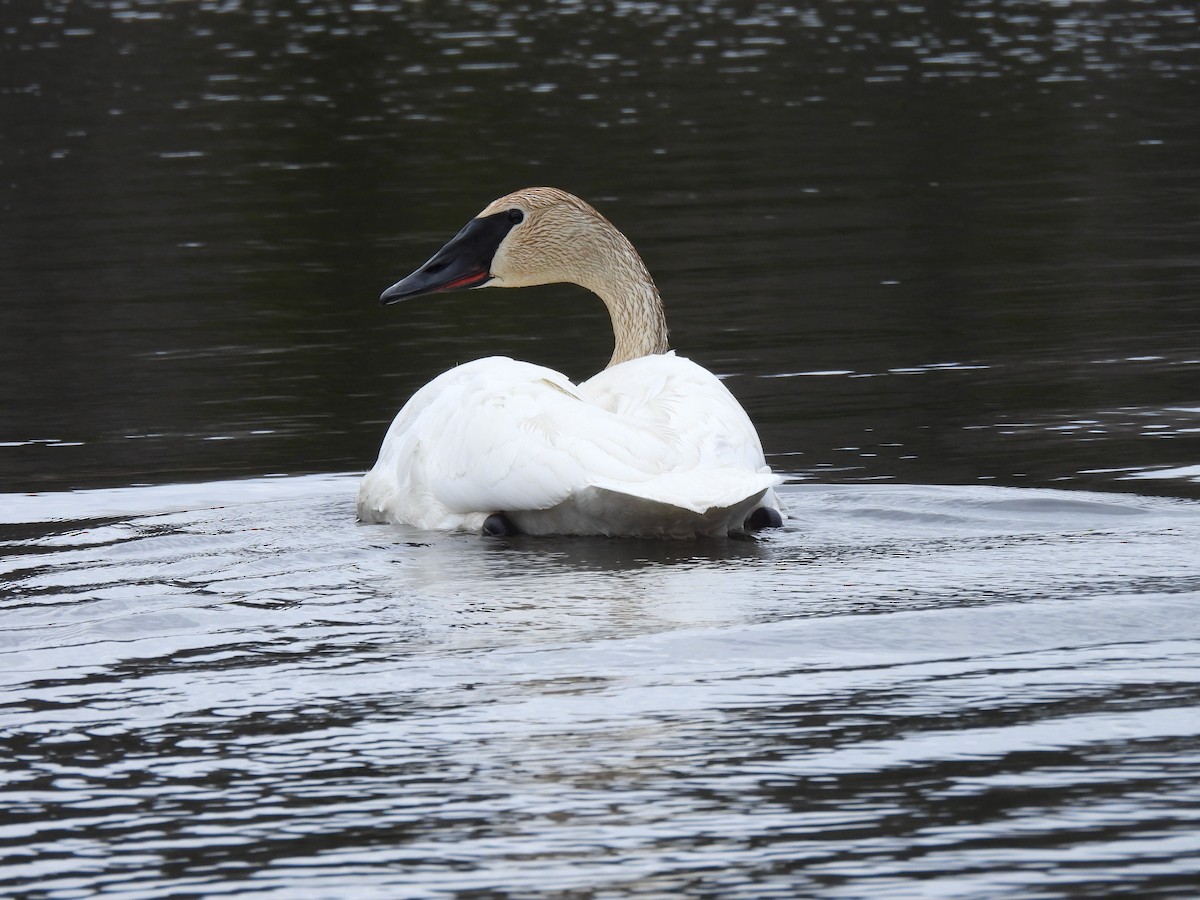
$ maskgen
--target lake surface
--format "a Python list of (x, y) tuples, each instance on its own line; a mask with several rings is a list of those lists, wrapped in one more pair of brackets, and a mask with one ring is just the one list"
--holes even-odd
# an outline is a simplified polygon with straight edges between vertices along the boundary
[[(6, 6), (0, 13), (0, 606), (0, 891), (12, 896), (515, 897), (1192, 897), (1200, 883), (1200, 139), (1200, 13), (1182, 3), (742, 4), (301, 3), (146, 2)], [(787, 528), (758, 541), (490, 540), (356, 525), (352, 497), (392, 415), (416, 388), (456, 362), (501, 352), (586, 377), (607, 361), (612, 339), (600, 304), (570, 286), (463, 294), (379, 309), (378, 292), (414, 268), (493, 197), (532, 183), (562, 186), (592, 201), (634, 240), (665, 296), (675, 349), (721, 374), (758, 425), (771, 465), (789, 477)]]
[(6, 498), (6, 576), (14, 587), (2, 631), (5, 810), (0, 836), (0, 887), (14, 897), (122, 896), (404, 897), (1189, 896), (1200, 877), (1200, 517), (1193, 501), (1001, 487), (803, 486), (784, 491), (793, 519), (769, 540), (685, 542), (478, 538), (354, 524), (351, 476), (312, 476)]

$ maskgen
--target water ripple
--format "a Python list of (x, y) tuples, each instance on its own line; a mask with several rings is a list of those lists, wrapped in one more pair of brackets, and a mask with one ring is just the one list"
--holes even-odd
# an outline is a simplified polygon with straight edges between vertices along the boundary
[[(793, 522), (767, 541), (676, 544), (579, 540), (483, 540), (353, 524), (350, 479), (333, 477), (48, 495), (23, 501), (27, 532), (4, 546), (19, 562), (6, 586), (0, 653), (7, 690), (0, 714), (8, 761), (0, 769), (7, 821), (0, 828), (0, 885), (56, 898), (108, 889), (158, 897), (190, 891), (264, 897), (323, 894), (455, 896), (465, 893), (769, 897), (801, 894), (903, 896), (938, 885), (944, 894), (1087, 891), (1118, 878), (1152, 896), (1195, 877), (1200, 786), (1200, 574), (1194, 556), (1200, 520), (1192, 502), (989, 488), (805, 487), (788, 492)], [(57, 522), (63, 500), (93, 520)]]

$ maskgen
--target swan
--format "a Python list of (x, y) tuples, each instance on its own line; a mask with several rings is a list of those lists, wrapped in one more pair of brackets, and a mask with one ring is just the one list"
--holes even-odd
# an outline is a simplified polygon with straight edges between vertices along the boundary
[(551, 368), (494, 356), (459, 365), (417, 390), (387, 430), (375, 465), (363, 478), (356, 498), (360, 522), (404, 524), (427, 530), (473, 531), (491, 535), (552, 534), (687, 538), (742, 533), (782, 524), (775, 487), (782, 480), (767, 467), (757, 432), (745, 411), (715, 375), (670, 350), (662, 300), (643, 261), (626, 237), (588, 203), (560, 189), (541, 187), (515, 191), (492, 202), (420, 268), (384, 291), (379, 302), (386, 305), (428, 294), (481, 287), (516, 287), (563, 282), (578, 284), (599, 296), (610, 314), (615, 339), (612, 357), (604, 371), (577, 385)]

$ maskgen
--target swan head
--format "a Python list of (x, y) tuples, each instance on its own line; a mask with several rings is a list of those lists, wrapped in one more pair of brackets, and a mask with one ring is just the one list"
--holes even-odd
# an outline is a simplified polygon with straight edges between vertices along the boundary
[(539, 187), (516, 191), (494, 200), (417, 270), (384, 291), (380, 299), (384, 305), (423, 295), (479, 287), (516, 287), (569, 282), (593, 289), (614, 259), (637, 255), (624, 237), (599, 212), (578, 197), (555, 188)]
[(480, 287), (518, 287), (565, 282), (574, 283), (597, 294), (609, 311), (615, 342), (610, 366), (641, 356), (668, 352), (669, 344), (662, 302), (650, 275), (637, 252), (620, 231), (590, 205), (571, 194), (554, 188), (540, 187), (517, 191), (493, 201), (420, 268), (384, 291), (379, 300), (386, 305), (417, 296)]

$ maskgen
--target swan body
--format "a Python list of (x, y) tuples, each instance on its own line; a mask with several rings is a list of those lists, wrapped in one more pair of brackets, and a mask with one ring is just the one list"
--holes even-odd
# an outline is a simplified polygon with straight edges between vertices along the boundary
[(556, 189), (536, 187), (495, 200), (425, 265), (383, 293), (384, 302), (464, 287), (505, 286), (571, 281), (593, 289), (609, 307), (616, 341), (609, 367), (578, 385), (549, 368), (501, 357), (483, 358), (448, 370), (415, 393), (391, 423), (377, 461), (361, 482), (357, 503), (359, 520), (412, 525), (422, 529), (481, 531), (490, 517), (500, 513), (519, 533), (685, 537), (743, 532), (754, 510), (765, 509), (755, 520), (778, 525), (777, 478), (766, 465), (757, 433), (744, 410), (716, 376), (668, 349), (662, 303), (640, 258), (620, 232), (585, 202)]

